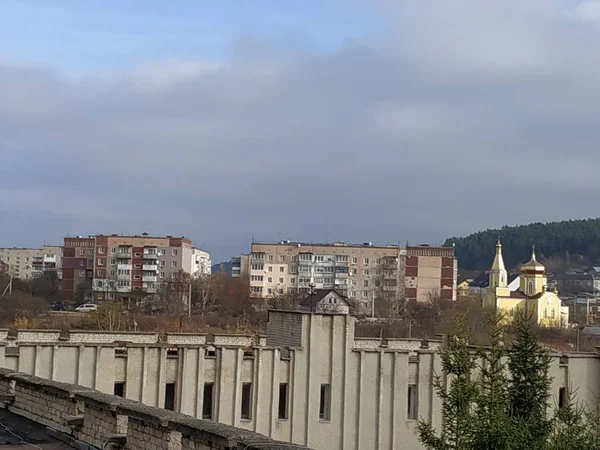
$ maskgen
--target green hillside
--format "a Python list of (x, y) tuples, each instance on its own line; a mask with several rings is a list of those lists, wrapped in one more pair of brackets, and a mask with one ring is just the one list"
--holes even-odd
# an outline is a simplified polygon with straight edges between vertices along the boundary
[(531, 254), (531, 245), (534, 244), (538, 258), (591, 264), (600, 262), (600, 218), (594, 219), (574, 220), (545, 223), (535, 223), (517, 226), (505, 226), (500, 229), (491, 229), (475, 233), (465, 237), (454, 237), (446, 240), (445, 245), (455, 244), (460, 267), (467, 269), (486, 269), (491, 265), (498, 236), (503, 242), (503, 255), (507, 268), (514, 268), (520, 263), (528, 261)]

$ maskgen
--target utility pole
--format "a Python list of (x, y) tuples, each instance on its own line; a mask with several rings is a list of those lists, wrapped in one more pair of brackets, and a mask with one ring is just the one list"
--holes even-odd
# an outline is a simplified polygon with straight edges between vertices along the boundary
[(191, 316), (192, 310), (192, 280), (191, 275), (188, 284), (188, 316)]
[(8, 291), (9, 296), (10, 295), (12, 294), (13, 278), (13, 273), (12, 266), (9, 266), (9, 280), (8, 284), (0, 297), (4, 296)]

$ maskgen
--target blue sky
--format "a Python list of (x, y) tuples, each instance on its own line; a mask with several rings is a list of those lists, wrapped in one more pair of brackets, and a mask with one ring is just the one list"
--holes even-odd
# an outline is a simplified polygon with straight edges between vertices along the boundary
[(107, 0), (99, 2), (72, 0), (3, 0), (0, 22), (0, 54), (6, 60), (35, 64), (44, 64), (75, 74), (126, 69), (150, 62), (178, 59), (222, 60), (230, 55), (240, 37), (249, 36), (259, 39), (301, 39), (323, 49), (333, 49), (346, 41), (376, 34), (382, 22), (378, 12), (354, 2), (338, 2), (311, 0), (299, 2), (268, 0), (244, 1), (225, 0), (216, 2), (185, 0), (170, 2), (158, 0)]
[(0, 35), (0, 246), (31, 246), (61, 242), (64, 234), (139, 233), (186, 235), (211, 252), (216, 262), (248, 250), (250, 239), (392, 243), (440, 243), (446, 238), (502, 225), (597, 216), (600, 130), (596, 124), (600, 113), (600, 57), (594, 44), (600, 41), (600, 0), (453, 0), (218, 1), (54, 1), (1, 0)]

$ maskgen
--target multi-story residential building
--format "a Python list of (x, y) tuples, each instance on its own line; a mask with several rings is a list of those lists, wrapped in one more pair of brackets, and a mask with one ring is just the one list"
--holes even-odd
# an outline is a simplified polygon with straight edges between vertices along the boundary
[(243, 254), (238, 257), (232, 257), (230, 261), (231, 267), (231, 276), (234, 278), (247, 277), (248, 273), (249, 265), (249, 254)]
[(62, 274), (61, 269), (62, 247), (58, 246), (45, 246), (41, 248), (0, 248), (0, 261), (4, 263), (8, 266), (8, 270), (12, 273), (14, 277), (22, 279), (28, 279), (40, 277), (48, 273), (55, 273), (60, 278)]
[(211, 269), (212, 263), (209, 253), (201, 249), (194, 247), (192, 250), (192, 258), (191, 267), (192, 275), (195, 277), (203, 275), (211, 275)]
[(118, 296), (126, 298), (132, 294), (155, 294), (162, 283), (168, 283), (175, 279), (175, 274), (181, 271), (193, 275), (210, 271), (210, 257), (208, 253), (192, 247), (191, 239), (183, 237), (156, 237), (145, 234), (135, 236), (101, 235), (87, 237), (65, 238), (65, 249), (64, 256), (66, 273), (63, 279), (63, 294), (66, 300), (72, 300), (78, 285), (82, 283), (89, 284), (96, 300), (114, 299)]
[(406, 264), (405, 295), (407, 300), (427, 301), (434, 295), (446, 300), (456, 300), (456, 291), (458, 272), (458, 266), (453, 247), (433, 247), (425, 245), (419, 246), (407, 246), (406, 251)]
[(401, 248), (397, 245), (377, 246), (371, 243), (353, 244), (338, 242), (331, 244), (314, 244), (283, 241), (277, 243), (251, 243), (248, 275), (252, 293), (257, 296), (266, 297), (295, 292), (303, 293), (311, 289), (334, 289), (353, 300), (362, 311), (372, 309), (374, 299), (384, 298), (411, 299), (424, 302), (434, 295), (447, 299), (456, 299), (457, 265), (453, 248), (424, 246)]

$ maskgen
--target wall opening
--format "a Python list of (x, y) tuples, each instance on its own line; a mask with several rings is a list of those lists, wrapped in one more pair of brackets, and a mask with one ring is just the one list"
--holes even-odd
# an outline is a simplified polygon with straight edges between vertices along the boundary
[(558, 405), (559, 409), (563, 409), (567, 406), (566, 389), (565, 387), (561, 387), (559, 388)]
[(280, 383), (279, 388), (279, 393), (278, 416), (279, 419), (288, 419), (288, 383)]
[(165, 386), (165, 396), (164, 409), (170, 410), (173, 411), (175, 410), (175, 383), (167, 383)]
[(214, 383), (204, 383), (203, 401), (202, 418), (204, 419), (208, 419), (212, 420), (213, 416), (213, 403)]
[(125, 382), (115, 382), (114, 385), (114, 389), (113, 394), (116, 396), (125, 397)]
[(252, 383), (242, 383), (242, 394), (241, 415), (241, 419), (250, 420), (251, 418), (251, 403)]
[(325, 421), (330, 420), (331, 393), (331, 388), (329, 384), (321, 384), (320, 396), (319, 419)]
[(408, 403), (407, 420), (418, 420), (418, 386), (415, 384), (409, 384), (408, 389), (408, 396), (407, 394)]

